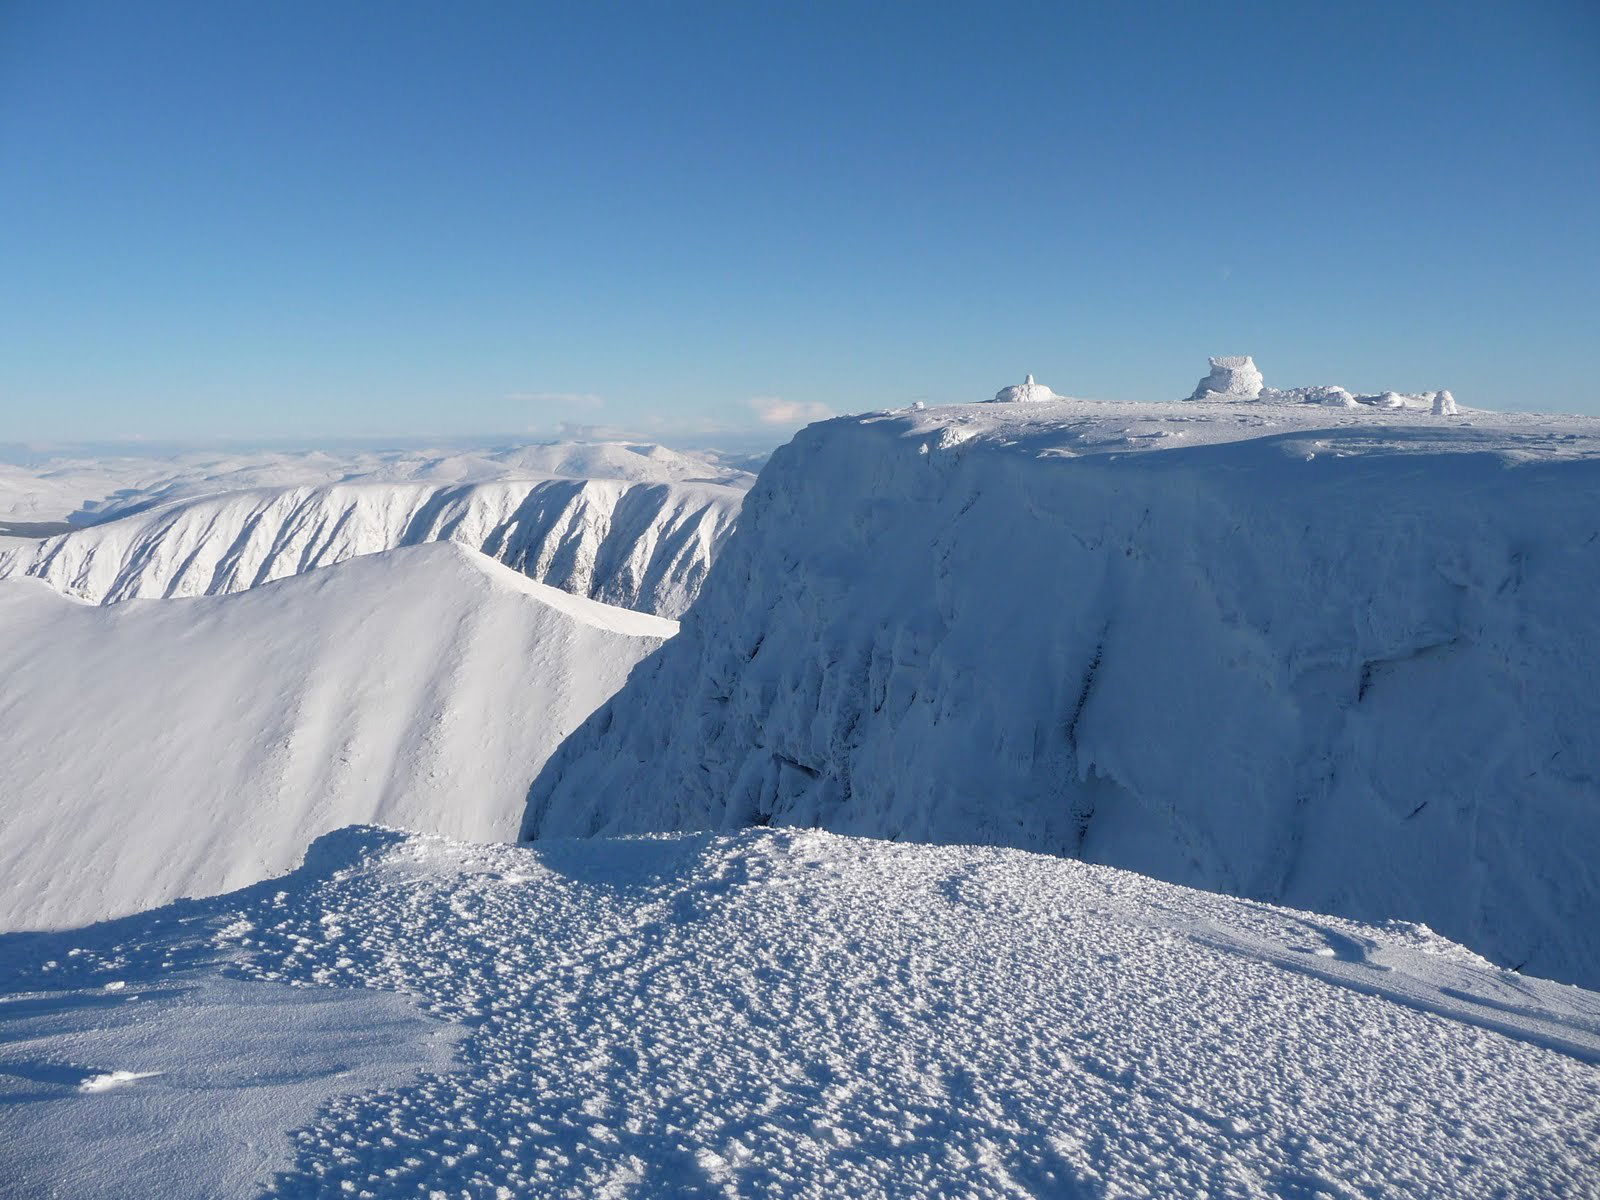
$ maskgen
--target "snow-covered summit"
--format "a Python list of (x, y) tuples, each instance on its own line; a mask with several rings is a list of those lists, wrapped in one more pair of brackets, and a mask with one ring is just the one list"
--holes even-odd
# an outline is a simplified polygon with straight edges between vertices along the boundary
[(983, 404), (842, 418), (814, 425), (773, 456), (680, 632), (609, 705), (560, 749), (532, 790), (525, 833), (540, 835), (785, 824), (929, 841), (1005, 843), (1094, 859), (1180, 882), (1368, 919), (1417, 919), (1506, 963), (1571, 980), (1600, 984), (1600, 800), (1600, 699), (1588, 672), (1599, 651), (1600, 419), (1479, 413), (1442, 421), (1427, 411), (1240, 402)]
[(991, 403), (1039, 402), (1064, 399), (1047, 386), (1036, 382), (1034, 376), (1029, 372), (1023, 384), (1007, 386), (999, 391), (993, 398)]

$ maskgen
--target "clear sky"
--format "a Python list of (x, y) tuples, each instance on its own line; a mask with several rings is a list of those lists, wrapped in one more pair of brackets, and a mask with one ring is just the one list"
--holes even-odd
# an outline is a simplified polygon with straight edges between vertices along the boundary
[(1272, 385), (1339, 383), (1357, 390), (1450, 388), (1469, 406), (1600, 411), (1600, 11), (1591, 0), (1506, 3), (834, 4), (266, 2), (257, 4), (0, 0), (0, 440), (551, 433), (564, 421), (681, 439), (759, 429), (776, 439), (815, 413), (982, 399), (1029, 370), (1060, 392), (1107, 398), (1178, 398), (1204, 373), (1206, 354), (1253, 353)]

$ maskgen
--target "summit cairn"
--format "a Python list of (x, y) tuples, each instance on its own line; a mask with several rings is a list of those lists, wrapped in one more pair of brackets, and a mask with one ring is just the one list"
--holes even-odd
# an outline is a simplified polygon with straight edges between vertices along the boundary
[(1210, 373), (1197, 385), (1189, 400), (1212, 400), (1258, 399), (1262, 390), (1264, 378), (1249, 355), (1209, 357)]
[(1053, 392), (1048, 386), (1037, 383), (1030, 372), (1023, 384), (1009, 386), (1002, 389), (992, 398), (994, 403), (1035, 402), (1057, 400), (1065, 398)]
[(1435, 392), (1432, 404), (1432, 415), (1451, 416), (1459, 414), (1458, 406), (1452, 393), (1448, 389)]

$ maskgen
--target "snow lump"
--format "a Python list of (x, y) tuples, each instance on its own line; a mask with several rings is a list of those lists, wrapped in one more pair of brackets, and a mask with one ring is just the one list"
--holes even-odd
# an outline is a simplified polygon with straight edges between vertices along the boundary
[(1064, 399), (1047, 386), (1036, 382), (1034, 376), (1030, 373), (1023, 384), (1009, 386), (1002, 389), (992, 398), (994, 403), (1039, 402)]

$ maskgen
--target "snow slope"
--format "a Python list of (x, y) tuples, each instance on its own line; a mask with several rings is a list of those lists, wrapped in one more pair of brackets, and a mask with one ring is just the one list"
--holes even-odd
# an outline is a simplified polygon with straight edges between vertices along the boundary
[[(1009, 850), (886, 844), (805, 831), (488, 847), (353, 828), (321, 839), (296, 874), (235, 894), (68, 933), (0, 937), (0, 1172), (18, 1195), (210, 1197), (220, 1196), (1147, 1197), (1576, 1197), (1600, 1190), (1600, 995), (1507, 974), (1413, 926), (1371, 927), (1190, 891), (1114, 870)], [(464, 1032), (454, 1069), (444, 1070), (397, 1005), (381, 1017), (414, 1047), (416, 1077), (383, 1084), (368, 1075), (400, 1067), (398, 1050), (373, 1065), (376, 989), (393, 989)], [(260, 1022), (205, 1003), (222, 985), (266, 1010)], [(278, 1014), (297, 993), (311, 1028), (304, 1043)], [(313, 1116), (294, 1110), (315, 1089), (333, 1097)], [(336, 1078), (341, 1018), (352, 1077)], [(255, 1189), (217, 1187), (254, 1169)]]
[(19, 549), (0, 549), (0, 578), (26, 574), (45, 580), (62, 593), (99, 603), (142, 597), (214, 595), (235, 592), (311, 569), (404, 545), (450, 540), (482, 551), (539, 581), (610, 604), (676, 618), (692, 601), (717, 550), (731, 529), (745, 493), (721, 484), (645, 483), (590, 479), (482, 483), (458, 485), (360, 482), (325, 486), (246, 490), (152, 508)]
[(782, 824), (914, 840), (1011, 844), (1119, 865), (1177, 882), (1370, 920), (1411, 919), (1532, 973), (1600, 986), (1600, 779), (1600, 605), (1600, 421), (1477, 413), (1456, 417), (1259, 401), (1236, 403), (983, 405), (838, 419), (805, 429), (767, 465), (682, 632), (552, 758), (531, 791), (524, 833), (541, 836)]
[(475, 839), (512, 837), (528, 780), (559, 740), (622, 684), (630, 669), (676, 629), (672, 622), (602, 605), (535, 583), (470, 550), (432, 544), (369, 556), (237, 595), (96, 607), (62, 597), (34, 579), (0, 584), (0, 928), (70, 924), (242, 885), (293, 865), (311, 837), (351, 822), (368, 820)]

